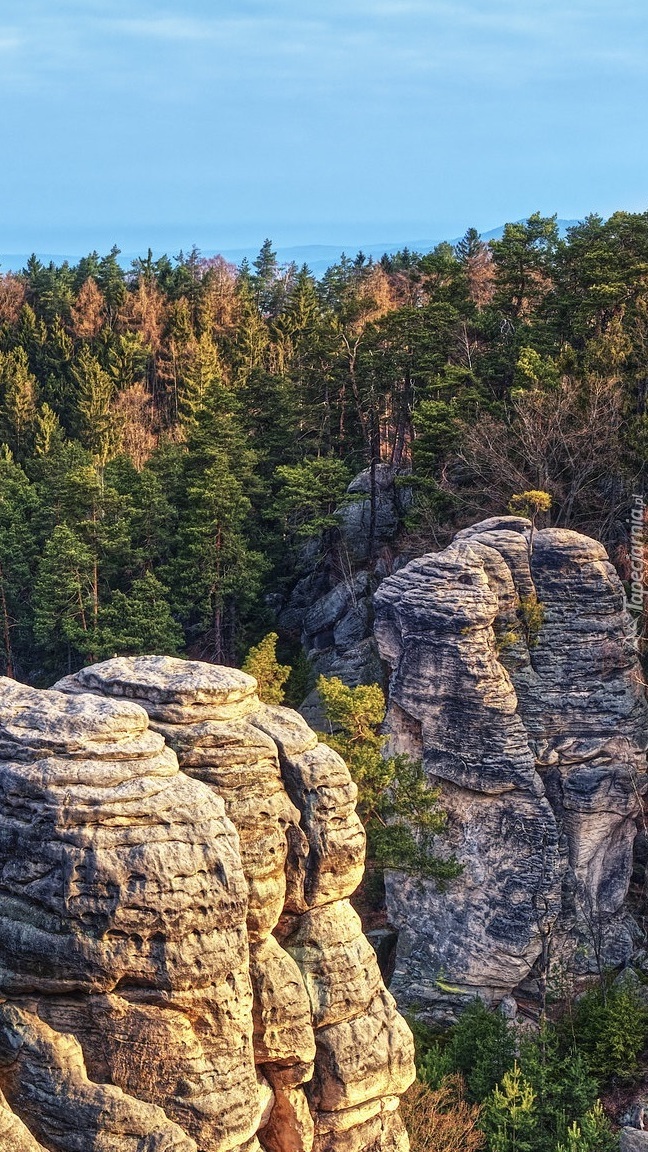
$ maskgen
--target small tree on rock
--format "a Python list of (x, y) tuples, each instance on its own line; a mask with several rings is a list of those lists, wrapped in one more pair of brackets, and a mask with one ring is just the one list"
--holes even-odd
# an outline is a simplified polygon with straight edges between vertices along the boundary
[(509, 502), (509, 510), (511, 514), (524, 516), (530, 519), (531, 525), (529, 544), (529, 554), (533, 549), (533, 539), (538, 515), (549, 512), (552, 502), (552, 498), (550, 494), (542, 490), (529, 490), (522, 493), (513, 495)]
[(446, 813), (438, 806), (439, 790), (429, 786), (421, 762), (404, 755), (386, 757), (382, 754), (387, 738), (378, 731), (386, 713), (383, 691), (377, 684), (349, 688), (337, 678), (319, 676), (317, 688), (332, 731), (323, 736), (327, 743), (343, 757), (358, 788), (358, 810), (367, 830), (369, 850), (378, 866), (407, 871), (443, 882), (459, 875), (461, 868), (455, 858), (443, 859), (434, 852), (433, 841), (446, 827)]
[(250, 649), (242, 666), (242, 670), (257, 679), (258, 685), (259, 698), (266, 704), (280, 704), (284, 701), (285, 691), (284, 686), (291, 672), (291, 666), (280, 664), (277, 659), (276, 648), (278, 637), (277, 633), (271, 632), (262, 639), (259, 644)]

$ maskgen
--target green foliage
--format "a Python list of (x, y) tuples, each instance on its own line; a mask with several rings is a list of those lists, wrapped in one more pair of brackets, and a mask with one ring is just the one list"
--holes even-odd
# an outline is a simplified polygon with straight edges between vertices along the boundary
[[(329, 574), (338, 560), (336, 510), (344, 503), (350, 478), (373, 462), (392, 467), (413, 498), (401, 527), (406, 547), (421, 553), (449, 542), (456, 528), (505, 508), (513, 491), (532, 521), (530, 550), (550, 492), (556, 524), (612, 539), (624, 561), (618, 525), (645, 461), (648, 363), (648, 214), (618, 212), (607, 221), (591, 216), (559, 239), (554, 218), (538, 215), (506, 226), (501, 239), (486, 245), (474, 228), (453, 248), (443, 243), (425, 255), (405, 250), (379, 261), (342, 257), (319, 282), (305, 268), (282, 267), (269, 240), (252, 266), (232, 267), (220, 258), (206, 259), (195, 249), (174, 259), (143, 257), (125, 274), (118, 249), (90, 253), (73, 267), (30, 259), (22, 273), (0, 276), (0, 436), (28, 481), (29, 507), (2, 554), (6, 608), (0, 603), (2, 663), (28, 679), (58, 674), (101, 651), (101, 620), (117, 593), (131, 598), (136, 582), (150, 572), (169, 592), (164, 595), (193, 655), (236, 662), (273, 627), (272, 600), (315, 564)], [(60, 623), (47, 625), (45, 551), (56, 528), (65, 527), (89, 554), (90, 620), (72, 640)], [(302, 663), (287, 687), (294, 704), (311, 680)], [(145, 618), (132, 618), (128, 644), (146, 645)], [(402, 831), (389, 834), (397, 854), (416, 852)], [(537, 636), (537, 612), (529, 606), (528, 637)]]
[(502, 1076), (501, 1083), (496, 1086), (485, 1100), (482, 1121), (482, 1125), (487, 1135), (490, 1152), (535, 1152), (535, 1138), (538, 1122), (535, 1104), (536, 1098), (532, 1088), (522, 1075), (516, 1061), (512, 1068)]
[(512, 1030), (501, 1013), (490, 1011), (480, 999), (475, 999), (467, 1006), (453, 1032), (450, 1045), (454, 1070), (460, 1071), (466, 1082), (467, 1098), (472, 1101), (483, 1101), (512, 1066), (515, 1053), (515, 1038)]
[(77, 406), (81, 437), (84, 444), (93, 454), (101, 467), (105, 466), (117, 443), (115, 422), (111, 407), (114, 390), (114, 385), (108, 374), (104, 371), (96, 357), (92, 355), (87, 346), (83, 346), (73, 369), (73, 374), (78, 387)]
[(452, 1047), (448, 1042), (449, 1038), (448, 1034), (441, 1034), (427, 1025), (415, 1016), (408, 1016), (407, 1021), (413, 1035), (415, 1047), (415, 1060), (418, 1079), (433, 1089), (438, 1088), (446, 1077), (457, 1072)]
[(336, 526), (335, 510), (343, 500), (351, 475), (348, 469), (340, 460), (326, 456), (307, 460), (295, 466), (282, 465), (277, 468), (277, 477), (282, 483), (276, 501), (277, 511), (283, 523), (285, 532), (297, 539), (303, 539), (317, 535)]
[(17, 456), (23, 459), (31, 445), (32, 434), (37, 416), (38, 385), (35, 377), (29, 370), (28, 358), (24, 349), (20, 346), (5, 355), (0, 354), (0, 434)]
[(541, 629), (544, 622), (545, 610), (544, 605), (538, 600), (536, 592), (532, 592), (525, 596), (519, 598), (517, 614), (521, 622), (528, 648), (532, 648), (537, 645)]
[(300, 645), (295, 657), (291, 657), (291, 669), (285, 687), (285, 704), (290, 707), (299, 708), (302, 703), (315, 686), (316, 676), (311, 663)]
[(98, 640), (93, 558), (91, 550), (65, 525), (58, 525), (46, 544), (39, 564), (34, 590), (34, 635), (50, 667), (56, 667), (62, 654), (66, 652), (69, 671), (80, 660), (96, 656)]
[(599, 1086), (581, 1052), (571, 1046), (563, 1046), (555, 1027), (545, 1023), (538, 1034), (522, 1039), (519, 1046), (518, 1062), (525, 1078), (535, 1093), (538, 1124), (535, 1152), (554, 1152), (556, 1141), (566, 1137), (569, 1124), (576, 1118), (580, 1121), (596, 1102)]
[(575, 1046), (571, 1029), (546, 1022), (537, 1033), (518, 1033), (499, 1012), (490, 1010), (478, 999), (468, 1005), (457, 1024), (442, 1035), (416, 1019), (410, 1020), (415, 1040), (417, 1074), (421, 1081), (436, 1090), (448, 1076), (460, 1074), (465, 1085), (466, 1100), (484, 1105), (481, 1123), (487, 1133), (489, 1150), (514, 1147), (513, 1139), (529, 1143), (533, 1152), (557, 1152), (560, 1147), (606, 1152), (612, 1152), (617, 1146), (611, 1127), (598, 1101), (599, 1081), (592, 1072), (577, 1029)]
[(639, 1056), (644, 1049), (648, 1038), (648, 1012), (636, 988), (627, 983), (608, 986), (609, 981), (605, 980), (600, 984), (586, 992), (574, 1007), (571, 1024), (578, 1048), (585, 1056), (593, 1074), (603, 1081), (613, 1078), (623, 1081), (630, 1080), (637, 1074)]
[(515, 646), (521, 640), (521, 634), (513, 628), (505, 628), (505, 629), (497, 631), (495, 635), (496, 649), (499, 654)]
[(560, 1142), (556, 1145), (555, 1152), (618, 1152), (619, 1144), (619, 1137), (613, 1132), (610, 1122), (605, 1115), (601, 1104), (598, 1099), (592, 1108), (584, 1115), (579, 1123), (573, 1122), (568, 1129), (564, 1142)]
[(381, 867), (395, 868), (433, 879), (443, 883), (457, 876), (461, 870), (454, 858), (442, 859), (434, 853), (434, 840), (446, 827), (446, 815), (438, 807), (439, 791), (429, 787), (422, 765), (406, 756), (384, 757), (383, 752), (386, 738), (378, 732), (386, 711), (383, 691), (378, 684), (349, 688), (338, 679), (319, 676), (317, 687), (331, 731), (323, 737), (346, 761), (351, 775), (358, 787), (358, 810), (366, 827), (371, 858)]
[(182, 650), (184, 639), (182, 629), (172, 616), (168, 600), (168, 591), (151, 572), (146, 572), (144, 577), (134, 580), (128, 595), (116, 589), (110, 602), (100, 613), (100, 645), (99, 656), (107, 658), (117, 655), (157, 654), (176, 655)]
[(291, 672), (290, 666), (280, 664), (277, 659), (276, 650), (278, 639), (277, 633), (271, 632), (249, 651), (242, 666), (243, 671), (257, 679), (260, 699), (267, 704), (282, 704), (286, 692), (284, 686)]
[(519, 494), (514, 494), (511, 498), (509, 504), (509, 510), (512, 514), (526, 516), (533, 520), (539, 513), (546, 512), (550, 510), (552, 502), (552, 498), (549, 493), (539, 490), (529, 490)]
[(34, 526), (33, 522), (38, 510), (38, 495), (20, 466), (16, 464), (7, 448), (0, 450), (0, 668), (5, 675), (15, 676), (19, 668), (21, 653), (25, 651), (31, 640), (31, 618), (29, 604), (37, 556)]
[[(542, 356), (533, 348), (524, 347), (520, 351), (515, 368), (514, 386), (525, 388), (545, 388), (550, 389), (558, 386), (560, 375), (554, 360)], [(519, 498), (513, 496), (514, 500)]]

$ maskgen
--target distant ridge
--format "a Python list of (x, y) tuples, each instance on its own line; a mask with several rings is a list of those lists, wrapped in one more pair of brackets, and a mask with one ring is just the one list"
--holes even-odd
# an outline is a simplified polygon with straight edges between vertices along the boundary
[[(377, 261), (385, 254), (392, 255), (405, 248), (416, 252), (427, 253), (445, 238), (438, 237), (434, 239), (405, 240), (394, 243), (375, 243), (360, 246), (352, 245), (347, 246), (314, 244), (280, 247), (276, 248), (279, 264), (307, 264), (314, 275), (321, 277), (331, 265), (338, 262), (343, 252), (353, 259), (360, 251)], [(242, 247), (230, 249), (200, 249), (202, 256), (208, 258), (220, 255), (237, 266), (245, 259), (251, 262), (258, 256), (259, 247)], [(32, 253), (0, 253), (0, 272), (19, 271), (26, 266)], [(57, 265), (67, 262), (76, 265), (81, 255), (43, 253), (37, 252), (36, 256), (45, 264), (52, 262)], [(120, 263), (125, 269), (130, 268), (132, 261), (146, 254), (140, 251), (125, 251), (120, 254)], [(482, 240), (500, 239), (503, 234), (504, 225), (482, 233)], [(557, 220), (560, 233), (564, 235), (568, 228), (577, 224), (578, 220)], [(155, 249), (153, 253), (155, 260), (164, 254), (162, 249)], [(448, 242), (455, 245), (461, 237), (455, 237)]]

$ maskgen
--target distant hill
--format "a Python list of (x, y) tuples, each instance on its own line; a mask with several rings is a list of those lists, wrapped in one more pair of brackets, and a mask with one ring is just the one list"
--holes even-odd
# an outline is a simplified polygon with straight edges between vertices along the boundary
[[(378, 260), (385, 254), (393, 254), (405, 248), (422, 253), (431, 251), (444, 238), (438, 237), (433, 239), (403, 240), (395, 243), (379, 242), (361, 246), (349, 245), (345, 246), (312, 244), (276, 248), (280, 264), (294, 263), (300, 266), (306, 263), (316, 277), (321, 277), (332, 264), (338, 262), (344, 250), (353, 259), (360, 250), (368, 257)], [(251, 262), (258, 256), (259, 247), (248, 247), (231, 249), (201, 249), (201, 253), (205, 258), (220, 255), (238, 266), (244, 258)], [(0, 272), (20, 271), (26, 264), (32, 253), (0, 253)], [(67, 261), (72, 264), (78, 262), (80, 255), (40, 253), (36, 256), (44, 263), (53, 262), (58, 265)], [(132, 251), (121, 253), (120, 262), (124, 268), (129, 268), (133, 260), (144, 253)], [(481, 235), (484, 240), (500, 239), (505, 225), (501, 225)], [(579, 221), (573, 220), (557, 220), (561, 235)], [(154, 250), (154, 258), (164, 255), (162, 250)], [(448, 242), (455, 244), (461, 237), (455, 237)]]

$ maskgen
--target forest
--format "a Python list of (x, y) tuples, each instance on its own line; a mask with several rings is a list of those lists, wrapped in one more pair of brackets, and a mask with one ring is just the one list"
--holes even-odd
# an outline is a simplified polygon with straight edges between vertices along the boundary
[(537, 489), (551, 495), (551, 523), (584, 531), (604, 541), (623, 579), (630, 579), (629, 516), (633, 494), (641, 489), (648, 437), (648, 214), (617, 213), (607, 220), (592, 215), (560, 237), (555, 219), (537, 215), (505, 227), (502, 239), (485, 244), (472, 228), (457, 245), (441, 244), (427, 255), (405, 250), (377, 261), (342, 257), (318, 282), (306, 267), (280, 266), (269, 240), (251, 265), (202, 258), (198, 250), (169, 259), (140, 258), (125, 272), (117, 250), (57, 266), (31, 258), (23, 271), (0, 276), (0, 673), (44, 686), (68, 671), (114, 654), (162, 651), (233, 664), (273, 626), (276, 601), (298, 574), (305, 543), (335, 528), (334, 514), (354, 473), (389, 464), (413, 494), (401, 544), (412, 553), (443, 547), (461, 525), (506, 510), (512, 494)]

